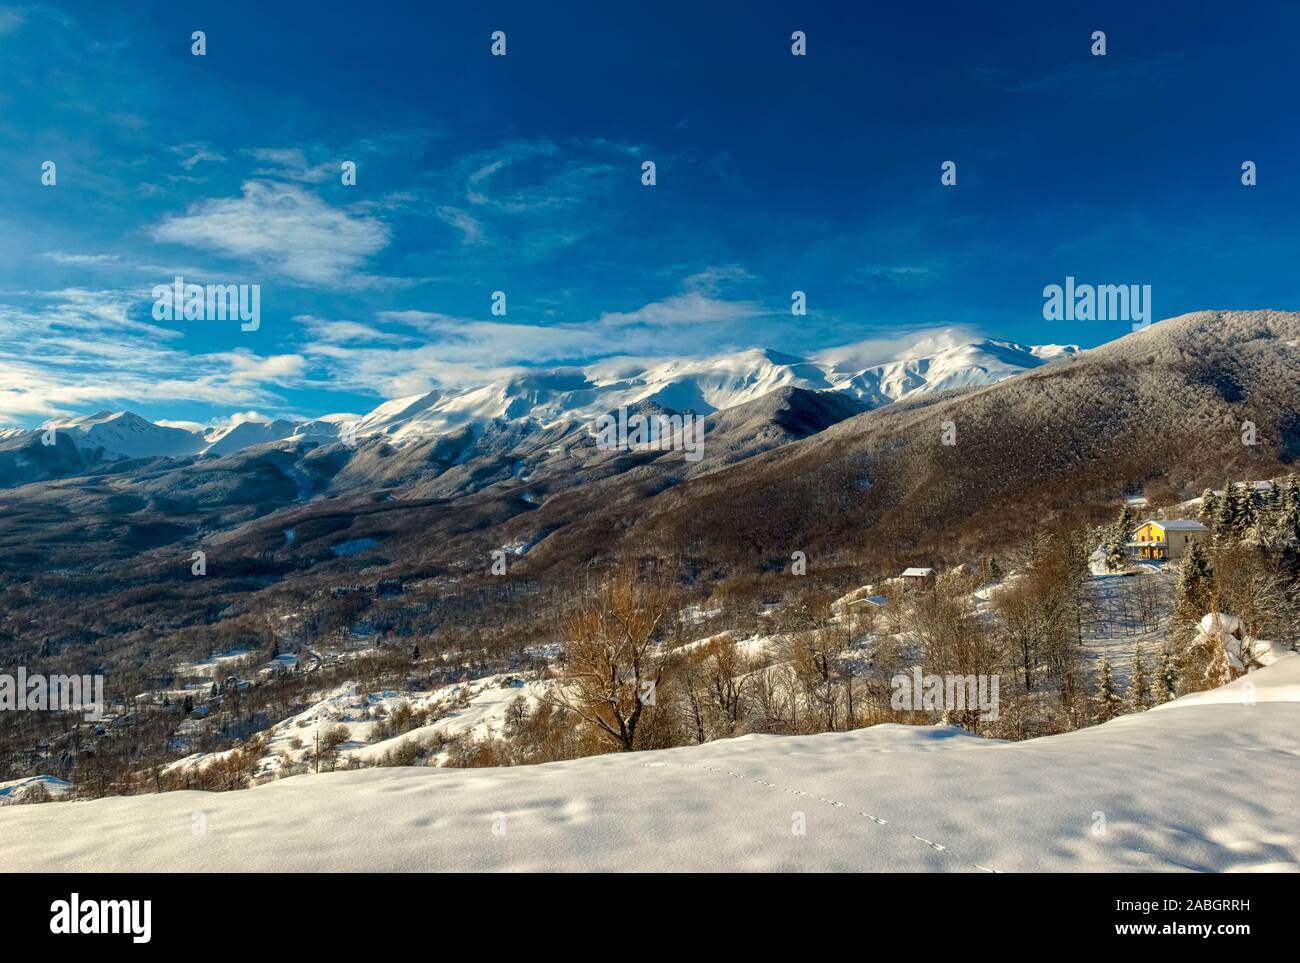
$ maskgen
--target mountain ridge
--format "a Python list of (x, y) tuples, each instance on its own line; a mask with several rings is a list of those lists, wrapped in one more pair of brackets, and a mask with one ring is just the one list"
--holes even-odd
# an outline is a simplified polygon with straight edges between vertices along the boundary
[(540, 428), (553, 428), (567, 421), (588, 421), (619, 407), (649, 403), (673, 411), (689, 411), (703, 416), (751, 402), (786, 387), (846, 394), (870, 410), (911, 396), (991, 384), (1079, 352), (1078, 346), (1028, 345), (988, 338), (959, 343), (951, 331), (918, 341), (894, 357), (866, 364), (852, 354), (862, 346), (848, 345), (807, 359), (762, 347), (707, 358), (659, 360), (648, 364), (628, 361), (603, 361), (584, 366), (538, 369), (458, 390), (441, 389), (385, 401), (360, 417), (332, 414), (313, 419), (242, 419), (217, 427), (184, 427), (167, 419), (151, 421), (128, 409), (51, 420), (37, 429), (6, 429), (0, 433), (0, 450), (30, 445), (51, 428), (66, 433), (75, 449), (112, 461), (141, 458), (227, 455), (266, 443), (326, 442), (382, 435), (390, 444), (403, 445), (425, 437), (448, 436), (468, 426), (478, 431), (497, 420), (535, 422)]

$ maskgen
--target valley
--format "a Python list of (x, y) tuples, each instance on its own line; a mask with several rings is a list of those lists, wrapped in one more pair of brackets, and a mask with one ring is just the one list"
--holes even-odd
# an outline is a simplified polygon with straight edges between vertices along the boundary
[[(1295, 656), (1300, 514), (1292, 414), (1300, 397), (1300, 314), (1189, 314), (1087, 352), (1006, 349), (1016, 360), (1054, 356), (1019, 370), (910, 360), (880, 367), (879, 398), (806, 362), (765, 353), (719, 363), (666, 364), (596, 396), (572, 375), (548, 375), (383, 405), (339, 435), (341, 419), (291, 425), (245, 422), (224, 433), (151, 425), (134, 416), (97, 416), (65, 424), (42, 469), (68, 474), (0, 489), (0, 664), (100, 676), (107, 696), (100, 720), (24, 712), (0, 715), (0, 804), (202, 793), (287, 799), (275, 786), (403, 786), (390, 771), (497, 770), (559, 765), (579, 806), (585, 779), (627, 748), (647, 757), (625, 776), (684, 779), (708, 806), (723, 806), (718, 777), (846, 812), (869, 835), (916, 800), (863, 798), (860, 787), (803, 775), (784, 783), (785, 752), (887, 753), (923, 766), (931, 749), (966, 746), (946, 767), (1001, 742), (1106, 751), (1113, 726), (1187, 703), (1237, 677), (1288, 678)], [(1052, 868), (1063, 864), (989, 839), (974, 846), (924, 816), (843, 867), (944, 868), (960, 848), (963, 868)], [(1204, 576), (1131, 556), (1112, 571), (1112, 545), (1132, 539), (1132, 501), (1156, 518), (1204, 517), (1215, 530)], [(594, 425), (560, 411), (588, 413), (622, 400), (646, 418), (695, 417), (703, 427), (702, 453), (602, 445)], [(897, 700), (898, 686), (929, 674), (970, 687), (971, 703)], [(1241, 640), (1196, 627), (1212, 611), (1243, 612), (1253, 620)], [(172, 851), (142, 846), (139, 857), (100, 849), (95, 866), (145, 868)], [(10, 466), (38, 463), (39, 432), (5, 439)], [(1084, 822), (1072, 860), (1117, 868), (1133, 856), (1088, 850)], [(1184, 846), (1155, 858), (1226, 869), (1222, 856)], [(1142, 722), (1154, 753), (1196, 734)], [(1262, 866), (1295, 854), (1257, 841), (1240, 850)], [(603, 851), (574, 847), (572, 869), (607, 866)], [(952, 776), (969, 794), (1003, 793), (1004, 784)], [(1225, 725), (1213, 712), (1176, 710), (1159, 718)], [(526, 848), (483, 868), (530, 868)], [(708, 847), (671, 865), (715, 867)], [(1225, 478), (1246, 500), (1203, 494)], [(966, 360), (994, 342), (940, 351)], [(1256, 446), (1242, 446), (1239, 424), (1257, 424)], [(142, 824), (173, 817), (140, 806)], [(378, 856), (374, 869), (414, 865)], [(344, 790), (362, 806), (368, 790)]]

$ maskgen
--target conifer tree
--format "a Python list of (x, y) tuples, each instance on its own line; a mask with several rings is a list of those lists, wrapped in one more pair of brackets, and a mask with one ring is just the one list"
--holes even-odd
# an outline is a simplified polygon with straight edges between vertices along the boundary
[(1143, 657), (1142, 647), (1140, 643), (1135, 648), (1133, 662), (1133, 668), (1125, 698), (1128, 711), (1142, 711), (1150, 706), (1150, 694), (1146, 668)]
[(1122, 700), (1116, 691), (1114, 678), (1109, 660), (1104, 655), (1100, 662), (1097, 693), (1095, 699), (1096, 707), (1095, 720), (1099, 723), (1105, 722), (1118, 716), (1122, 709)]
[(1260, 515), (1253, 491), (1248, 483), (1243, 483), (1240, 489), (1237, 506), (1234, 512), (1237, 539), (1242, 540), (1248, 539), (1257, 540), (1259, 533)]
[(1217, 501), (1216, 516), (1214, 527), (1216, 541), (1231, 542), (1237, 539), (1236, 495), (1234, 486), (1230, 479), (1225, 484), (1224, 495)]
[(1172, 652), (1166, 647), (1161, 653), (1159, 664), (1153, 684), (1152, 699), (1153, 704), (1158, 705), (1168, 702), (1175, 698), (1177, 687), (1177, 673)]
[(1135, 522), (1135, 518), (1129, 506), (1125, 502), (1114, 525), (1115, 536), (1121, 545), (1127, 542), (1131, 537)]
[(1100, 548), (1107, 572), (1122, 572), (1129, 566), (1126, 545), (1132, 535), (1134, 516), (1126, 503), (1114, 523), (1100, 530)]
[(1201, 500), (1201, 505), (1198, 516), (1201, 520), (1210, 524), (1214, 524), (1218, 519), (1219, 501), (1213, 489), (1206, 488), (1203, 493)]
[(1174, 606), (1175, 614), (1182, 618), (1197, 620), (1206, 612), (1212, 594), (1212, 578), (1208, 562), (1198, 542), (1191, 542), (1180, 566), (1174, 593)]
[(1279, 486), (1271, 481), (1268, 487), (1257, 494), (1258, 504), (1261, 514), (1271, 514), (1277, 511), (1280, 493)]
[(1281, 539), (1286, 541), (1300, 539), (1300, 490), (1294, 478), (1289, 478), (1283, 484), (1278, 496), (1278, 526)]
[(1128, 567), (1128, 557), (1124, 543), (1118, 540), (1113, 529), (1107, 535), (1103, 545), (1106, 569), (1110, 572), (1122, 572)]

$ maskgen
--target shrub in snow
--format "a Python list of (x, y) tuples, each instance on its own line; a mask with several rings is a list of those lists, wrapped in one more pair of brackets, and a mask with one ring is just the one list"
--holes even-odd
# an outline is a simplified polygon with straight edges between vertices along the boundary
[(1211, 647), (1212, 653), (1202, 678), (1203, 689), (1212, 689), (1226, 684), (1234, 679), (1234, 673), (1228, 661), (1224, 647), (1220, 641), (1214, 636), (1209, 636), (1205, 639)]

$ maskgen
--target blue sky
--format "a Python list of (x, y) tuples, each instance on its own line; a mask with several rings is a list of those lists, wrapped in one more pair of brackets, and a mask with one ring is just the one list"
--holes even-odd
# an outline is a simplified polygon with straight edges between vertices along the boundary
[[(1295, 115), (1300, 9), (1275, 4), (1084, 5), (1046, 13), (1041, 4), (867, 6), (835, 3), (224, 4), (0, 4), (0, 423), (37, 424), (53, 415), (129, 407), (147, 416), (208, 422), (244, 410), (299, 416), (367, 410), (385, 398), (487, 380), (521, 367), (585, 362), (601, 358), (701, 355), (762, 345), (791, 353), (951, 326), (1020, 342), (1099, 344), (1128, 332), (1126, 322), (1044, 322), (1042, 288), (1072, 275), (1082, 282), (1151, 284), (1156, 318), (1204, 308), (1296, 308), (1300, 292)], [(260, 283), (262, 325), (251, 333), (230, 322), (155, 322), (150, 289), (179, 274), (196, 283)], [(790, 317), (790, 291), (808, 292), (808, 317)], [(809, 55), (791, 57), (790, 33), (805, 30)], [(1258, 187), (1240, 185), (1242, 161), (1258, 163)], [(492, 31), (507, 32), (507, 57), (490, 56)], [(508, 315), (491, 316), (491, 291), (507, 292)], [(1092, 31), (1107, 32), (1107, 56), (1090, 56)], [(957, 186), (940, 185), (942, 161), (958, 163)], [(357, 185), (340, 184), (341, 161), (356, 161)], [(657, 185), (641, 186), (642, 161), (657, 163)], [(207, 56), (191, 55), (192, 31), (206, 32)], [(57, 185), (41, 185), (43, 161), (57, 162)]]

